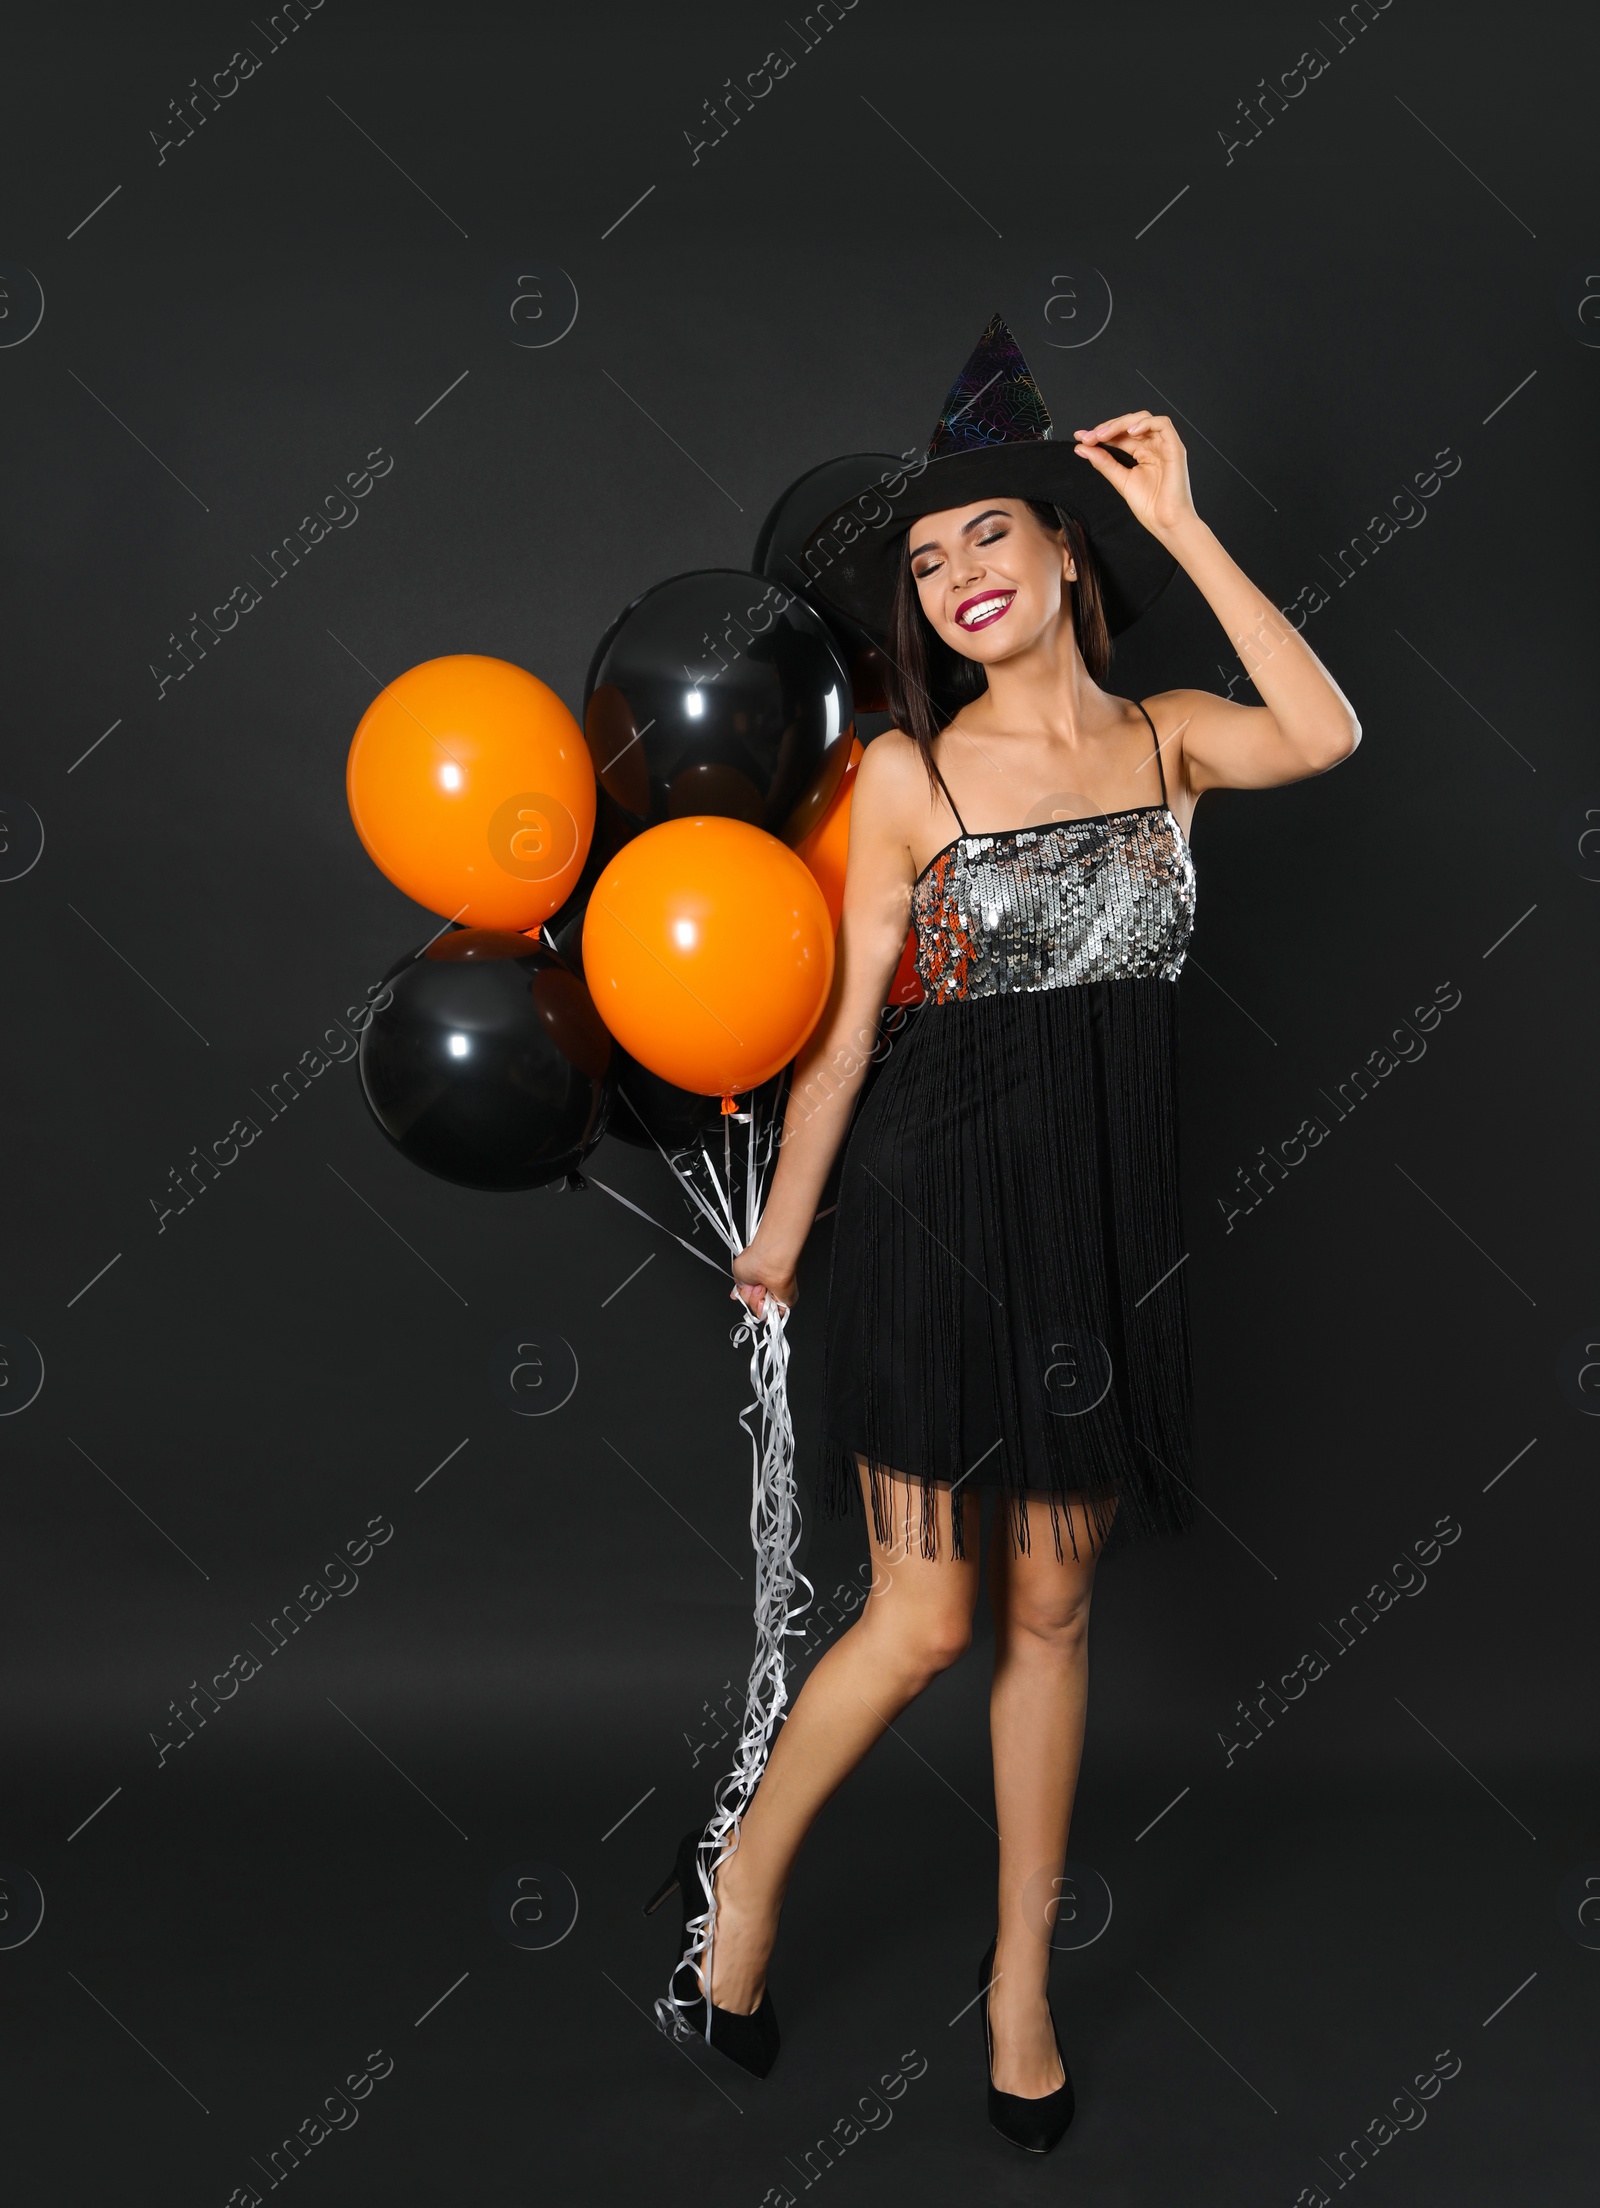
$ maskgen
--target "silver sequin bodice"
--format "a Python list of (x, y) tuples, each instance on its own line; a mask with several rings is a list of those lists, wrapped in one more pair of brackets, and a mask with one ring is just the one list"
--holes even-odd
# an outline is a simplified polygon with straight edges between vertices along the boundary
[(929, 1003), (1009, 993), (1041, 991), (1101, 980), (1153, 978), (1177, 980), (1193, 927), (1196, 879), (1187, 841), (1169, 808), (1152, 806), (1031, 828), (960, 836), (935, 856), (911, 893), (917, 968)]

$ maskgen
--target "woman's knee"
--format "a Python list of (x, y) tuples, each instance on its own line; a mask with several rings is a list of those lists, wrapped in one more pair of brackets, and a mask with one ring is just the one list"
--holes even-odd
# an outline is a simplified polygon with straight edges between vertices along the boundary
[(1006, 1610), (1007, 1624), (1018, 1633), (1050, 1649), (1069, 1654), (1080, 1648), (1087, 1635), (1093, 1579), (1086, 1577), (1063, 1586), (1038, 1588), (1013, 1588)]
[(914, 1603), (895, 1598), (904, 1591), (892, 1589), (869, 1600), (863, 1624), (875, 1633), (895, 1663), (913, 1678), (928, 1679), (953, 1665), (971, 1646), (972, 1624), (970, 1605)]

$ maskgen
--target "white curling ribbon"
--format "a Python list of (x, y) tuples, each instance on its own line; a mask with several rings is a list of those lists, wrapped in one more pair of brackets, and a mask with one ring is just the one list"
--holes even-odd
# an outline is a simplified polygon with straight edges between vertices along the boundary
[[(697, 1866), (706, 1907), (689, 1919), (690, 1940), (654, 2010), (660, 2029), (681, 2040), (694, 2036), (686, 2015), (701, 1998), (697, 1983), (702, 1972), (709, 1989), (715, 1922), (714, 1873), (738, 1846), (738, 1826), (764, 1771), (773, 1733), (787, 1704), (784, 1645), (814, 1598), (814, 1589), (795, 1564), (801, 1529), (796, 1493), (794, 1432), (788, 1399), (787, 1309), (768, 1294), (762, 1318), (746, 1310), (730, 1335), (735, 1345), (751, 1344), (750, 1373), (754, 1399), (739, 1415), (752, 1450), (751, 1538), (755, 1567), (754, 1650), (748, 1679), (743, 1722), (731, 1770), (715, 1788), (714, 1809), (698, 1847)], [(690, 1200), (735, 1255), (752, 1240), (759, 1223), (764, 1186), (775, 1148), (776, 1117), (763, 1132), (753, 1097), (748, 1126), (742, 1234), (735, 1223), (731, 1131), (725, 1118), (721, 1178), (708, 1148), (664, 1157)], [(710, 2041), (712, 2005), (706, 1992), (702, 2037)], [(675, 1990), (682, 1979), (688, 1994)]]

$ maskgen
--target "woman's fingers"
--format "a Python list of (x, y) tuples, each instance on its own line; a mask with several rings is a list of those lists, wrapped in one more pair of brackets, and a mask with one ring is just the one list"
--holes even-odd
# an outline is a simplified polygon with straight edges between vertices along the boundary
[(1076, 430), (1073, 435), (1081, 440), (1105, 441), (1118, 434), (1138, 433), (1153, 428), (1171, 428), (1170, 420), (1165, 417), (1155, 417), (1145, 408), (1106, 420), (1089, 430)]
[(1075, 448), (1079, 456), (1083, 458), (1100, 473), (1120, 489), (1125, 479), (1136, 473), (1110, 457), (1108, 453), (1096, 446), (1081, 444)]

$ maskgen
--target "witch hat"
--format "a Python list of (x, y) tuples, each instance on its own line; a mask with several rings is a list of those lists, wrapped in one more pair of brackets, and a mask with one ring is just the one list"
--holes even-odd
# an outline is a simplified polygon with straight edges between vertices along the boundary
[(1040, 500), (1060, 506), (1081, 522), (1096, 562), (1109, 629), (1117, 634), (1148, 609), (1175, 572), (1175, 560), (1141, 524), (1114, 488), (1072, 446), (1055, 442), (1044, 398), (1002, 315), (995, 313), (951, 389), (922, 460), (897, 464), (877, 485), (835, 509), (810, 533), (803, 555), (813, 591), (880, 639), (885, 637), (908, 525), (922, 516), (995, 496)]

